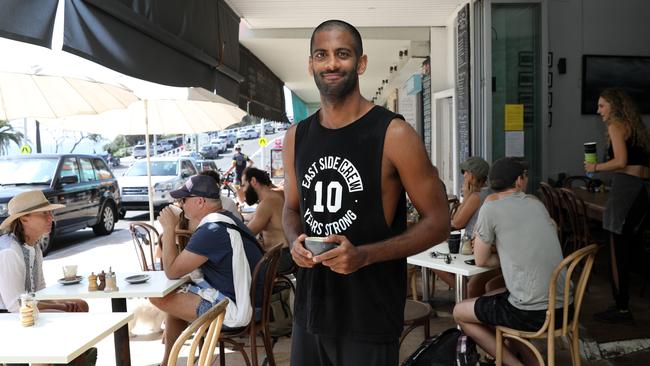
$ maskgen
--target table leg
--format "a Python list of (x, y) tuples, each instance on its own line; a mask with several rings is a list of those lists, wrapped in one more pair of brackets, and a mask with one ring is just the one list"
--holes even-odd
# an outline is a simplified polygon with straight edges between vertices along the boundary
[(421, 267), (422, 283), (422, 302), (427, 303), (429, 302), (429, 283), (428, 268), (426, 267)]
[[(114, 333), (115, 357), (117, 366), (131, 366), (130, 353), (129, 337), (128, 328), (128, 324), (125, 324)], [(127, 302), (126, 298), (111, 298), (112, 312), (127, 312)]]
[(456, 303), (457, 303), (467, 298), (467, 282), (465, 276), (464, 276), (460, 274), (455, 275), (456, 279), (456, 283), (455, 290)]

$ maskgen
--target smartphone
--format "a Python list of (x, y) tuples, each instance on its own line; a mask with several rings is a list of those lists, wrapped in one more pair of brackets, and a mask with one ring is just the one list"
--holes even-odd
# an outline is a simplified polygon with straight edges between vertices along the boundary
[(469, 265), (476, 265), (476, 263), (474, 259), (467, 259), (469, 260), (465, 260), (464, 262)]

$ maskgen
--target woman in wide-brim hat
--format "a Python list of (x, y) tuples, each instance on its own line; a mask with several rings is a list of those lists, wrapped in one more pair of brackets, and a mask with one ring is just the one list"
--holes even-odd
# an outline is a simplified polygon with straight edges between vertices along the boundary
[[(53, 204), (48, 201), (40, 190), (30, 190), (19, 194), (9, 201), (8, 205), (9, 217), (0, 224), (0, 312), (17, 312), (19, 308), (19, 298), (21, 294), (34, 292), (43, 289), (45, 285), (42, 266), (43, 258), (39, 242), (45, 235), (50, 233), (53, 221), (52, 211), (66, 206), (59, 204)], [(40, 310), (54, 310), (72, 312), (88, 312), (88, 304), (82, 300), (51, 300), (49, 301), (41, 301), (37, 304)]]

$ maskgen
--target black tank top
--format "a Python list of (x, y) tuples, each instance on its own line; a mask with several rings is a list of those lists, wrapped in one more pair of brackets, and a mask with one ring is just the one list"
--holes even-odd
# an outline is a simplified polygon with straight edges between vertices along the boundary
[[(627, 165), (631, 166), (635, 165), (648, 166), (650, 159), (650, 153), (644, 149), (641, 145), (637, 144), (633, 144), (631, 136), (625, 142), (627, 153)], [(613, 146), (610, 141), (608, 148), (608, 158), (613, 160), (614, 156)]]
[[(353, 244), (358, 246), (379, 241), (396, 235), (406, 230), (406, 203), (404, 191), (401, 192), (392, 223), (386, 223), (382, 202), (381, 181), (381, 167), (386, 130), (393, 118), (404, 118), (381, 107), (376, 106), (358, 120), (340, 129), (327, 129), (319, 123), (318, 112), (298, 124), (295, 139), (295, 169), (300, 201), (303, 229), (308, 236), (345, 235)], [(297, 286), (295, 306), (295, 318), (298, 324), (308, 329), (311, 333), (328, 336), (344, 336), (366, 341), (396, 341), (403, 328), (403, 314), (406, 292), (406, 259), (371, 264), (349, 275), (338, 274), (320, 264), (311, 269), (300, 268), (297, 274)]]

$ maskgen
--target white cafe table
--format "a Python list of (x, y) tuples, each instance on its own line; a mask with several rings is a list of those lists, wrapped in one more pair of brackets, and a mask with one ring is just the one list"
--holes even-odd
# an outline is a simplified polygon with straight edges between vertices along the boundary
[[(172, 292), (187, 281), (188, 277), (172, 280), (168, 279), (163, 271), (148, 271), (150, 272), (126, 273), (116, 273), (117, 279), (117, 285), (119, 290), (115, 292), (96, 291), (90, 292), (88, 290), (87, 274), (79, 284), (69, 285), (62, 285), (58, 283), (53, 284), (35, 293), (35, 299), (40, 300), (82, 299), (89, 298), (110, 298), (111, 300), (113, 313), (127, 312), (127, 298), (158, 298), (163, 297)], [(116, 364), (120, 366), (125, 366), (130, 365), (130, 352), (129, 343), (128, 326), (124, 324), (115, 334), (114, 340), (115, 344)], [(134, 274), (146, 274), (151, 277), (147, 282), (140, 284), (129, 284), (123, 279)]]
[(455, 274), (456, 282), (455, 291), (456, 303), (466, 298), (467, 294), (466, 284), (469, 277), (492, 270), (493, 268), (479, 266), (467, 264), (463, 261), (470, 259), (474, 259), (474, 255), (451, 254), (452, 260), (450, 264), (445, 263), (444, 256), (438, 256), (438, 258), (432, 258), (431, 252), (449, 253), (449, 249), (446, 241), (420, 253), (407, 257), (407, 263), (420, 266), (422, 267), (423, 300), (428, 302), (428, 282), (427, 269), (433, 269), (447, 272)]
[(41, 312), (35, 325), (31, 327), (23, 327), (19, 319), (19, 313), (0, 314), (0, 363), (69, 363), (102, 339), (124, 326), (133, 318), (133, 313), (85, 313)]

